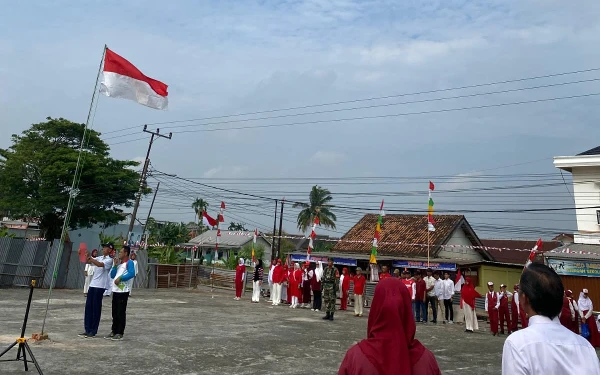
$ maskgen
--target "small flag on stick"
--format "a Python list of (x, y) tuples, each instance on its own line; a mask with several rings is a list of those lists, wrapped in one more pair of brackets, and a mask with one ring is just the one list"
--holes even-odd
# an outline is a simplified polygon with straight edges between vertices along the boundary
[(539, 238), (536, 244), (532, 249), (531, 251), (524, 267), (524, 269), (527, 267), (534, 261), (536, 253), (538, 250), (539, 248), (540, 252), (543, 245), (542, 239), (540, 238)]
[(385, 214), (383, 209), (384, 203), (383, 199), (382, 202), (380, 206), (380, 212), (378, 216), (374, 237), (372, 245), (372, 249), (370, 257), (370, 263), (372, 264), (376, 264), (377, 262), (376, 258), (377, 256), (377, 252), (378, 244), (380, 240), (381, 236), (381, 227), (383, 224), (383, 218)]
[(435, 229), (435, 221), (433, 217), (434, 207), (434, 202), (432, 198), (432, 194), (430, 194), (434, 191), (435, 187), (436, 186), (432, 183), (434, 182), (429, 181), (429, 190), (428, 211), (428, 230), (434, 233)]

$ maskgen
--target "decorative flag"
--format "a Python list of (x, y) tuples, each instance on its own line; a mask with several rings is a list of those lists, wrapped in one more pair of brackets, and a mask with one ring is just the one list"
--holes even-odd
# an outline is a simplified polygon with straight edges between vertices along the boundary
[(209, 215), (206, 211), (203, 211), (202, 214), (202, 220), (204, 225), (210, 228), (216, 227), (219, 221)]
[(221, 202), (221, 207), (220, 211), (218, 215), (219, 220), (212, 220), (216, 222), (217, 230), (217, 235), (215, 243), (215, 254), (214, 259), (217, 260), (218, 258), (218, 247), (220, 240), (221, 235), (220, 224), (222, 222), (224, 222), (223, 212), (225, 208), (225, 206), (224, 202)]
[(316, 233), (315, 230), (317, 225), (320, 225), (320, 221), (318, 216), (315, 216), (313, 224), (309, 238), (309, 243), (307, 251), (307, 260), (310, 260), (311, 253), (314, 248), (314, 242), (313, 242), (316, 237)]
[(258, 230), (256, 229), (255, 229), (253, 237), (252, 252), (251, 251), (252, 262), (254, 263), (256, 262), (255, 255), (255, 248), (258, 234)]
[(130, 62), (106, 47), (105, 53), (103, 73), (103, 77), (100, 91), (107, 96), (117, 98), (132, 100), (149, 107), (162, 110), (167, 109), (168, 105), (168, 98), (167, 85), (161, 82), (146, 76)]
[(428, 230), (432, 232), (436, 231), (435, 230), (435, 221), (433, 217), (434, 208), (434, 204), (433, 200), (431, 196), (432, 191), (434, 191), (435, 187), (433, 183), (429, 180), (429, 190), (428, 211)]
[(527, 261), (526, 262), (524, 269), (530, 265), (533, 261), (535, 257), (537, 250), (542, 248), (543, 243), (541, 238), (539, 238), (536, 244), (532, 249), (529, 256)]
[(217, 226), (217, 220), (214, 219), (207, 214), (206, 211), (202, 211), (202, 221), (204, 225), (210, 228)]
[(375, 264), (377, 263), (376, 259), (377, 253), (378, 243), (380, 239), (381, 233), (381, 226), (383, 223), (384, 212), (383, 210), (384, 202), (383, 199), (380, 208), (380, 212), (378, 217), (374, 236), (372, 245), (372, 249), (370, 258), (370, 262), (371, 264)]

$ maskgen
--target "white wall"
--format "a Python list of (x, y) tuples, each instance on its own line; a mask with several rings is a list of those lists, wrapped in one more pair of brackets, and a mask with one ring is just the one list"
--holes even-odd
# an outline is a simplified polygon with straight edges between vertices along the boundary
[[(463, 247), (449, 248), (447, 247), (442, 249), (438, 255), (438, 257), (449, 258), (454, 259), (479, 260), (483, 260), (483, 257), (476, 250)], [(462, 229), (458, 227), (452, 235), (450, 239), (447, 243), (449, 245), (463, 245), (468, 246), (472, 245), (471, 241), (467, 237)]]
[(600, 206), (600, 166), (596, 167), (576, 167), (572, 169), (573, 185), (573, 189), (575, 201), (578, 232), (592, 232), (591, 234), (583, 233), (576, 234), (575, 242), (582, 243), (596, 244), (600, 243), (600, 226), (597, 222), (596, 211), (600, 209), (580, 209), (584, 207)]

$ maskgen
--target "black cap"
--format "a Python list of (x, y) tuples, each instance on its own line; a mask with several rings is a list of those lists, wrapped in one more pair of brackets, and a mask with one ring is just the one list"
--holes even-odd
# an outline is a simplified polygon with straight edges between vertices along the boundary
[(430, 268), (428, 268), (427, 267), (426, 272), (432, 272), (434, 271)]
[(106, 244), (101, 244), (101, 246), (102, 248), (107, 247), (111, 249), (112, 250), (114, 250), (114, 244), (112, 243), (104, 243)]

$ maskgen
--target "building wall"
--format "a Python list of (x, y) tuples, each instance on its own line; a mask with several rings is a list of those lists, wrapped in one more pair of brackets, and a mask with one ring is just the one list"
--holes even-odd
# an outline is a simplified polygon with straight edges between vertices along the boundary
[(495, 291), (500, 291), (500, 285), (503, 284), (507, 285), (507, 291), (513, 292), (514, 285), (519, 283), (520, 278), (523, 268), (494, 266), (490, 265), (481, 265), (478, 269), (479, 282), (476, 290), (483, 295), (488, 291), (487, 284), (490, 280), (494, 283)]
[(583, 232), (595, 232), (598, 234), (592, 235), (588, 235), (576, 234), (575, 243), (600, 244), (600, 226), (597, 222), (596, 209), (592, 208), (588, 209), (578, 209), (582, 207), (600, 206), (600, 166), (597, 167), (580, 167), (572, 169), (573, 187), (575, 202), (577, 209), (576, 214), (578, 231)]
[[(100, 242), (99, 235), (102, 233), (107, 236), (111, 236), (127, 238), (129, 225), (125, 224), (116, 224), (118, 225), (111, 226), (104, 229), (99, 225), (95, 225), (90, 228), (83, 228), (71, 231), (69, 231), (69, 237), (73, 244), (73, 249), (78, 249), (81, 242), (85, 242), (89, 251), (95, 248), (100, 248)], [(143, 230), (143, 227), (139, 225), (135, 225), (133, 229), (133, 234), (132, 241), (140, 241)], [(114, 244), (118, 248), (120, 244)]]
[[(444, 248), (439, 252), (438, 257), (443, 258), (458, 259), (479, 261), (477, 260), (483, 260), (482, 256), (475, 250), (464, 247), (458, 247), (456, 248)], [(473, 245), (467, 237), (462, 229), (458, 228), (452, 235), (447, 244), (450, 245), (460, 245), (469, 246)]]

